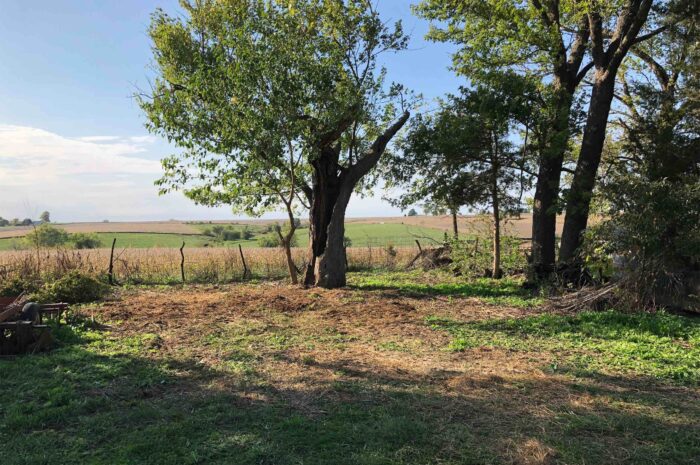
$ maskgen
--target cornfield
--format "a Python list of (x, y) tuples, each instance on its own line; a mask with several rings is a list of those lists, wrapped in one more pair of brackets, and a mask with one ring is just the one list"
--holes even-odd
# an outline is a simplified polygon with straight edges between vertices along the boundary
[[(17, 277), (44, 276), (59, 277), (74, 270), (97, 276), (106, 275), (109, 269), (110, 249), (77, 250), (67, 249), (40, 249), (34, 250), (0, 252), (0, 282)], [(181, 282), (181, 255), (178, 249), (163, 248), (115, 250), (113, 273), (115, 280), (122, 283), (144, 284)], [(237, 281), (245, 278), (243, 262), (237, 248), (194, 248), (184, 250), (184, 272), (186, 281), (196, 283), (217, 283)], [(419, 250), (415, 247), (355, 247), (347, 249), (348, 265), (349, 270), (392, 269), (407, 264)], [(288, 275), (284, 252), (280, 249), (250, 248), (242, 250), (250, 277), (265, 279), (283, 278)], [(295, 247), (293, 255), (299, 271), (305, 268), (308, 250)]]

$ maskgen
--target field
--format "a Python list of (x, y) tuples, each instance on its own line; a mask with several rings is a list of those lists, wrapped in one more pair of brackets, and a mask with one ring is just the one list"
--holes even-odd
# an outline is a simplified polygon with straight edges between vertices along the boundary
[(700, 321), (664, 313), (628, 315), (612, 311), (563, 315), (545, 311), (540, 298), (526, 294), (515, 279), (466, 281), (436, 272), (350, 273), (350, 287), (337, 290), (306, 290), (274, 282), (229, 285), (133, 287), (122, 288), (104, 303), (77, 307), (66, 325), (56, 329), (62, 344), (51, 353), (0, 361), (0, 440), (4, 465), (33, 464), (309, 464), (616, 464), (653, 465), (697, 463), (700, 451)]
[[(240, 244), (244, 247), (258, 247), (258, 237), (268, 234), (260, 224), (250, 225), (235, 224), (230, 226), (236, 230), (241, 230), (246, 227), (255, 233), (253, 239), (221, 242), (202, 234), (206, 228), (211, 228), (211, 224), (176, 224), (166, 223), (117, 225), (112, 232), (100, 232), (107, 227), (102, 223), (97, 223), (74, 228), (70, 225), (55, 225), (71, 232), (94, 232), (100, 239), (103, 247), (110, 247), (115, 237), (119, 248), (157, 248), (180, 247), (184, 241), (188, 247), (201, 247), (205, 246), (222, 247), (236, 247)], [(424, 243), (432, 243), (443, 240), (444, 232), (440, 229), (396, 223), (379, 223), (351, 223), (346, 226), (346, 236), (352, 241), (352, 245), (362, 247), (368, 246), (381, 247), (391, 244), (398, 246), (415, 246), (415, 238)], [(32, 229), (25, 229), (20, 230), (0, 231), (0, 250), (12, 250), (24, 246), (20, 238)], [(304, 227), (296, 231), (297, 243), (301, 245), (308, 243), (308, 229)], [(142, 228), (141, 232), (130, 232), (125, 230), (136, 230)], [(163, 232), (167, 230), (180, 230), (183, 232)]]
[[(244, 220), (201, 222), (174, 221), (131, 222), (64, 223), (57, 223), (56, 226), (60, 227), (71, 233), (82, 232), (109, 233), (129, 233), (200, 234), (203, 228), (218, 224), (223, 225), (232, 225), (258, 227), (276, 223), (283, 220)], [(434, 229), (451, 232), (452, 228), (452, 217), (444, 216), (383, 217), (367, 218), (346, 218), (346, 224), (349, 228), (353, 225), (404, 225), (413, 227)], [(507, 234), (519, 237), (530, 237), (532, 220), (530, 214), (524, 214), (519, 218), (509, 219), (505, 228)], [(467, 232), (475, 230), (482, 230), (485, 226), (483, 216), (460, 216), (458, 221), (460, 230)], [(33, 229), (30, 227), (0, 227), (0, 239), (23, 236)], [(563, 217), (557, 219), (557, 233), (561, 232)]]

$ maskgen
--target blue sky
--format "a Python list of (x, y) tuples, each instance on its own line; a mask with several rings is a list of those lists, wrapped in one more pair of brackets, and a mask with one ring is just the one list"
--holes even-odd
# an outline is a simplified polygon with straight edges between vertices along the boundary
[[(153, 183), (159, 174), (158, 159), (176, 149), (148, 134), (143, 125), (144, 118), (130, 95), (140, 86), (146, 88), (151, 57), (150, 46), (146, 32), (151, 12), (158, 6), (171, 13), (179, 8), (176, 0), (32, 0), (3, 0), (0, 18), (0, 185), (0, 216), (8, 218), (34, 216), (47, 209), (57, 221), (193, 219), (225, 219), (234, 217), (228, 208), (211, 209), (196, 206), (179, 194), (159, 197)], [(426, 42), (423, 37), (429, 25), (410, 13), (411, 0), (378, 0), (379, 8), (384, 18), (403, 21), (405, 30), (412, 33), (411, 50), (384, 58), (390, 79), (402, 83), (430, 100), (456, 90), (464, 81), (449, 71), (451, 46)], [(383, 216), (401, 213), (381, 200), (381, 192), (374, 197), (352, 199), (348, 216)]]

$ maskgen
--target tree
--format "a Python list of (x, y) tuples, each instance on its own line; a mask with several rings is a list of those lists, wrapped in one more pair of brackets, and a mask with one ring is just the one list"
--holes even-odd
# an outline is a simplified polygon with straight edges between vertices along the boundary
[(70, 235), (69, 239), (73, 244), (76, 249), (94, 249), (99, 248), (102, 244), (99, 238), (96, 234), (86, 233), (75, 233)]
[(0, 227), (10, 226), (10, 221), (5, 219), (5, 218), (0, 217)]
[(412, 216), (416, 216), (418, 215), (417, 211), (413, 208), (412, 208), (408, 211), (407, 216), (412, 217)]
[(50, 217), (50, 213), (47, 211), (43, 211), (45, 212), (42, 212), (39, 218), (41, 222), (45, 223), (49, 223), (51, 222)]
[(416, 115), (406, 135), (400, 142), (400, 150), (388, 156), (384, 168), (389, 187), (396, 186), (403, 188), (403, 194), (398, 199), (389, 199), (393, 204), (403, 208), (420, 202), (424, 203), (424, 209), (428, 214), (437, 215), (451, 214), (453, 219), (453, 235), (458, 238), (457, 214), (460, 208), (476, 201), (468, 186), (468, 175), (457, 160), (459, 147), (457, 140), (459, 132), (465, 128), (458, 126), (463, 122), (452, 114), (446, 103), (444, 109), (436, 116)]
[(601, 199), (603, 222), (586, 235), (583, 250), (602, 250), (605, 254), (619, 257), (617, 271), (622, 291), (632, 299), (632, 305), (639, 308), (661, 304), (673, 306), (698, 305), (697, 297), (692, 301), (698, 281), (700, 265), (700, 133), (700, 50), (697, 46), (700, 16), (697, 7), (693, 10), (690, 2), (669, 13), (680, 19), (654, 40), (634, 47), (620, 76), (620, 98), (625, 110), (615, 124), (621, 128), (617, 140), (608, 140), (602, 161), (602, 173), (596, 198)]
[[(586, 13), (586, 17), (591, 33), (591, 53), (594, 72), (587, 118), (574, 175), (566, 205), (566, 214), (561, 242), (559, 262), (563, 264), (576, 260), (576, 253), (581, 243), (583, 232), (586, 228), (588, 219), (591, 199), (605, 140), (608, 118), (614, 96), (617, 73), (631, 47), (651, 38), (666, 29), (667, 25), (659, 25), (658, 21), (647, 21), (654, 0), (626, 0), (611, 4), (594, 1)], [(608, 25), (616, 15), (615, 26), (608, 31)], [(656, 27), (644, 33), (645, 25)]]
[(344, 215), (353, 190), (362, 186), (363, 178), (374, 168), (391, 140), (409, 118), (408, 110), (396, 106), (403, 101), (401, 86), (385, 86), (383, 70), (378, 68), (377, 59), (382, 52), (403, 50), (408, 42), (399, 22), (392, 27), (385, 25), (368, 0), (294, 0), (286, 3), (260, 0), (222, 2), (206, 0), (195, 3), (183, 2), (186, 16), (174, 18), (159, 10), (153, 15), (150, 31), (158, 76), (149, 95), (140, 95), (140, 103), (148, 118), (149, 129), (168, 138), (185, 151), (167, 161), (166, 169), (179, 175), (190, 173), (184, 159), (196, 165), (200, 172), (216, 172), (216, 182), (203, 187), (207, 193), (256, 180), (267, 190), (278, 183), (261, 180), (288, 172), (289, 160), (298, 160), (301, 173), (308, 173), (308, 180), (290, 173), (284, 178), (296, 181), (279, 186), (287, 199), (303, 200), (310, 208), (310, 249), (305, 284), (336, 288), (345, 284)]
[(546, 275), (555, 269), (555, 236), (561, 176), (572, 128), (574, 95), (579, 85), (592, 65), (582, 66), (587, 49), (590, 31), (583, 4), (574, 0), (531, 1), (503, 0), (424, 0), (417, 8), (419, 14), (445, 27), (433, 26), (429, 35), (433, 40), (454, 42), (462, 46), (453, 58), (455, 71), (473, 81), (488, 82), (495, 71), (510, 70), (538, 81), (540, 87), (541, 112), (532, 115), (531, 123), (537, 130), (539, 166), (534, 197), (532, 241), (533, 247), (532, 266), (537, 275)]
[(432, 202), (439, 200), (446, 203), (453, 202), (450, 206), (453, 213), (463, 206), (487, 205), (491, 210), (493, 231), (492, 276), (498, 279), (502, 273), (500, 264), (501, 250), (501, 222), (507, 213), (516, 211), (519, 206), (518, 198), (512, 194), (517, 188), (519, 182), (528, 182), (529, 175), (523, 173), (528, 167), (522, 150), (517, 150), (509, 140), (516, 123), (525, 111), (518, 93), (504, 83), (503, 87), (499, 89), (481, 86), (474, 90), (463, 90), (459, 97), (450, 96), (434, 116), (418, 117), (413, 122), (403, 145), (403, 152), (392, 160), (389, 174), (394, 182), (407, 187), (407, 191), (399, 201), (414, 202), (425, 196)]
[(32, 247), (55, 247), (63, 245), (69, 240), (70, 236), (65, 230), (46, 224), (42, 224), (34, 230), (27, 234), (24, 239), (27, 244)]

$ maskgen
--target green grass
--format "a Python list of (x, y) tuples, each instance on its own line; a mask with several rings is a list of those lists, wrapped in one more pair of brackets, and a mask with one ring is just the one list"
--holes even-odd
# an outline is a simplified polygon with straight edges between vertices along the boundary
[[(635, 384), (636, 377), (656, 373), (659, 382), (678, 379), (662, 366), (689, 366), (697, 357), (698, 325), (694, 320), (668, 315), (626, 315), (612, 312), (565, 317), (546, 315), (531, 318), (471, 323), (432, 318), (427, 321), (435, 330), (448, 331), (455, 336), (454, 350), (485, 344), (530, 353), (535, 359), (544, 351), (588, 351), (594, 348), (601, 362), (590, 361), (582, 378), (565, 371), (556, 381), (522, 377), (479, 379), (464, 392), (451, 390), (439, 365), (426, 377), (362, 363), (354, 367), (345, 350), (355, 339), (332, 328), (299, 327), (294, 321), (303, 315), (269, 314), (269, 322), (247, 313), (234, 321), (212, 323), (209, 332), (178, 344), (166, 344), (148, 328), (137, 334), (102, 331), (78, 319), (55, 330), (61, 347), (49, 353), (0, 361), (0, 438), (3, 465), (76, 464), (160, 464), (391, 465), (539, 463), (667, 465), (693, 463), (700, 454), (697, 393), (670, 385)], [(307, 349), (312, 342), (321, 354), (337, 353), (336, 362), (319, 362), (308, 354), (299, 360), (306, 370), (332, 370), (333, 380), (325, 383), (302, 371), (299, 383), (278, 387), (268, 374), (286, 362), (291, 358)], [(392, 357), (411, 357), (403, 340), (387, 340), (376, 347)], [(589, 375), (617, 357), (623, 365), (611, 371), (620, 375), (599, 382)], [(546, 460), (536, 461), (539, 449), (528, 453), (533, 444), (547, 451)], [(691, 353), (688, 358), (671, 348), (680, 344)], [(644, 343), (644, 357), (636, 353), (637, 345)], [(642, 365), (631, 364), (634, 356), (644, 360)], [(698, 381), (692, 376), (681, 379), (687, 383)]]
[[(185, 242), (187, 247), (201, 247), (207, 244), (214, 247), (236, 247), (240, 244), (244, 248), (259, 246), (257, 239), (264, 234), (264, 228), (256, 225), (249, 227), (255, 234), (253, 239), (221, 242), (207, 236), (194, 234), (186, 235), (181, 234), (159, 233), (95, 233), (100, 239), (103, 247), (110, 247), (113, 239), (117, 238), (117, 247), (125, 248), (151, 248), (155, 247), (178, 248)], [(397, 246), (415, 246), (415, 239), (419, 239), (424, 244), (432, 244), (431, 240), (441, 242), (444, 236), (442, 231), (430, 228), (409, 226), (400, 224), (351, 224), (346, 224), (346, 236), (351, 239), (353, 247), (385, 247), (388, 243)], [(0, 239), (0, 251), (21, 248), (25, 245), (21, 238)], [(305, 247), (308, 242), (308, 228), (301, 228), (296, 231), (297, 244), (301, 247)], [(206, 224), (197, 224), (194, 226), (201, 230), (210, 229), (214, 225)], [(241, 225), (230, 225), (233, 230), (242, 230), (247, 226)]]
[(490, 304), (517, 307), (533, 307), (541, 304), (544, 300), (534, 295), (522, 287), (522, 278), (505, 278), (498, 280), (484, 278), (469, 280), (438, 270), (427, 273), (418, 270), (402, 272), (371, 272), (353, 273), (349, 275), (349, 284), (354, 287), (365, 290), (393, 290), (410, 295), (419, 295), (432, 296), (437, 295), (463, 297), (473, 297)]
[(428, 318), (427, 322), (433, 329), (449, 331), (454, 337), (449, 348), (459, 351), (480, 347), (496, 347), (521, 352), (546, 352), (553, 356), (548, 368), (554, 371), (569, 371), (576, 374), (599, 373), (618, 375), (632, 375), (697, 385), (700, 381), (700, 321), (663, 312), (652, 314), (625, 314), (610, 310), (605, 312), (586, 312), (571, 316), (564, 316), (547, 314), (517, 319), (507, 319), (476, 322), (460, 322), (438, 317)]

